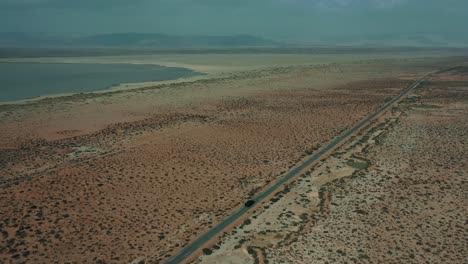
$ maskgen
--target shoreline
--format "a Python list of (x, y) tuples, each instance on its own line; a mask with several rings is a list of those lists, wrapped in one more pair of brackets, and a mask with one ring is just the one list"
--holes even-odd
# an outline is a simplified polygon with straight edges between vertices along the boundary
[(171, 80), (148, 82), (122, 83), (100, 90), (84, 92), (52, 94), (30, 98), (8, 101), (0, 101), (0, 106), (23, 105), (37, 102), (45, 99), (67, 97), (82, 94), (88, 95), (109, 93), (142, 89), (162, 85), (167, 85), (211, 79), (229, 74), (263, 69), (320, 65), (365, 63), (366, 62), (392, 60), (423, 60), (431, 58), (444, 58), (466, 56), (464, 53), (456, 56), (450, 52), (415, 54), (409, 57), (406, 56), (408, 52), (399, 52), (388, 54), (372, 53), (364, 55), (357, 55), (338, 56), (327, 54), (314, 54), (310, 55), (298, 54), (217, 54), (208, 55), (206, 54), (193, 54), (189, 55), (181, 54), (159, 55), (129, 55), (86, 57), (48, 57), (26, 58), (0, 58), (0, 63), (76, 64), (116, 64), (139, 65), (156, 65), (162, 67), (182, 68), (191, 70), (195, 72), (201, 73), (201, 75), (189, 77), (183, 77)]
[[(168, 66), (156, 64), (147, 64), (125, 63), (91, 63), (94, 64), (121, 64), (142, 65), (157, 66), (169, 68), (183, 68), (198, 73), (199, 75), (188, 77), (182, 77), (174, 79), (158, 81), (154, 81), (122, 83), (108, 86), (95, 91), (83, 92), (75, 92), (65, 93), (49, 94), (16, 100), (0, 101), (0, 106), (25, 105), (38, 102), (42, 100), (55, 98), (68, 97), (83, 94), (103, 94), (124, 91), (136, 90), (155, 86), (175, 84), (186, 82), (191, 82), (214, 77), (215, 75), (210, 73), (202, 72), (189, 68), (184, 67)], [(71, 62), (46, 62), (14, 61), (0, 61), (0, 63), (26, 63), (49, 64), (78, 64)]]
[(87, 92), (63, 93), (54, 94), (46, 95), (30, 98), (16, 100), (10, 101), (0, 101), (0, 106), (4, 106), (25, 105), (32, 103), (36, 103), (43, 100), (48, 99), (62, 98), (74, 96), (82, 94), (85, 95), (102, 94), (143, 89), (152, 87), (182, 83), (187, 82), (193, 82), (205, 79), (208, 79), (214, 77), (214, 75), (209, 75), (209, 78), (208, 75), (199, 75), (201, 76), (183, 77), (171, 80), (148, 82), (128, 83), (124, 83), (113, 86), (100, 90), (93, 91)]
[[(210, 66), (209, 65), (185, 63), (168, 61), (154, 61), (150, 60), (144, 61), (137, 58), (141, 56), (130, 57), (125, 55), (120, 56), (109, 56), (87, 57), (50, 57), (28, 58), (0, 58), (0, 63), (24, 63), (47, 64), (105, 64), (141, 65), (156, 66), (171, 68), (183, 68), (202, 73), (207, 74), (219, 73), (225, 71), (230, 71), (232, 67), (220, 67), (216, 65)], [(239, 67), (240, 69), (244, 69), (246, 67)]]

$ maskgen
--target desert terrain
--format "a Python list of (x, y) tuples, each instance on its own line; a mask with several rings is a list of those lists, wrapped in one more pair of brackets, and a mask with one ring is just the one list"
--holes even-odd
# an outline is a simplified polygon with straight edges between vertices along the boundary
[[(167, 66), (185, 66), (208, 73), (203, 78), (144, 85), (102, 93), (79, 94), (18, 103), (0, 105), (0, 263), (163, 263), (181, 249), (227, 216), (322, 146), (359, 122), (402, 91), (415, 80), (430, 72), (453, 66), (464, 65), (451, 71), (434, 76), (409, 97), (284, 190), (229, 233), (195, 262), (218, 263), (328, 263), (360, 261), (393, 263), (426, 261), (437, 263), (445, 260), (464, 261), (466, 246), (466, 165), (467, 83), (466, 56), (453, 56), (353, 55), (330, 59), (325, 56), (264, 55), (263, 63), (255, 63), (251, 56), (226, 55), (209, 57), (203, 58), (194, 55), (186, 60), (165, 58)], [(98, 61), (130, 62), (128, 57), (91, 58)], [(67, 58), (69, 63), (92, 60), (88, 58)], [(41, 61), (64, 62), (64, 58), (48, 58)]]
[(300, 178), (276, 194), (269, 202), (258, 209), (247, 219), (217, 242), (204, 250), (205, 255), (193, 263), (466, 263), (467, 233), (466, 225), (467, 209), (467, 162), (468, 158), (466, 142), (468, 127), (468, 69), (465, 65), (433, 76), (390, 111), (380, 117), (327, 158), (301, 175)]

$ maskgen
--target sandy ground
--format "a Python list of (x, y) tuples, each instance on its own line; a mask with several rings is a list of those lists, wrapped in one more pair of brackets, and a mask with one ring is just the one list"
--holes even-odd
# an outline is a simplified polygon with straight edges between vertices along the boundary
[(433, 77), (400, 104), (343, 146), (328, 158), (304, 174), (260, 209), (211, 248), (210, 254), (201, 257), (194, 263), (465, 263), (467, 243), (464, 238), (467, 234), (466, 224), (467, 214), (467, 162), (468, 158), (466, 142), (468, 127), (468, 68), (464, 67)]
[[(289, 66), (237, 71), (207, 79), (168, 84), (104, 94), (82, 94), (59, 98), (51, 98), (26, 104), (0, 106), (0, 230), (3, 237), (0, 246), (0, 262), (62, 263), (67, 262), (129, 262), (141, 258), (155, 264), (163, 261), (223, 218), (270, 182), (275, 180), (307, 155), (362, 119), (407, 86), (411, 81), (427, 72), (461, 62), (465, 58), (419, 58), (360, 61), (351, 63)], [(310, 195), (318, 196), (317, 190)]]
[(438, 58), (454, 56), (459, 56), (462, 51), (450, 50), (441, 50), (435, 51), (428, 50), (424, 51), (409, 51), (387, 52), (347, 53), (339, 52), (323, 54), (319, 53), (285, 54), (260, 53), (244, 54), (240, 53), (226, 54), (170, 54), (136, 55), (98, 56), (86, 57), (66, 57), (22, 58), (0, 58), (0, 62), (21, 62), (44, 63), (103, 63), (148, 64), (152, 64), (169, 67), (182, 67), (205, 73), (211, 75), (216, 75), (242, 71), (247, 71), (270, 68), (294, 66), (305, 66), (336, 63), (353, 63), (361, 61), (380, 60), (380, 61), (388, 59), (395, 60), (434, 58)]

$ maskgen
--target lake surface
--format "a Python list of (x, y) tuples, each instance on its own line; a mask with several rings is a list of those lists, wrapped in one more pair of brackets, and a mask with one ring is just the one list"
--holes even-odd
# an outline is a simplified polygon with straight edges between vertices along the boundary
[(171, 80), (186, 77), (201, 75), (202, 74), (185, 68), (165, 67), (154, 65), (110, 64), (76, 64), (54, 63), (0, 63), (0, 101), (10, 101), (30, 98), (47, 95), (67, 93), (73, 93), (90, 92), (100, 90), (104, 90), (118, 84), (144, 82)]

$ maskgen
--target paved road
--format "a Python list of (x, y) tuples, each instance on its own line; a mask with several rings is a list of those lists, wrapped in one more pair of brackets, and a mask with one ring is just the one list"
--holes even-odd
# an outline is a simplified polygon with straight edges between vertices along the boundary
[[(265, 190), (253, 199), (257, 205), (267, 197), (279, 189), (283, 185), (294, 177), (299, 175), (300, 172), (308, 167), (313, 163), (321, 158), (327, 152), (341, 143), (380, 114), (388, 109), (396, 102), (406, 95), (415, 88), (421, 84), (427, 77), (434, 73), (429, 73), (413, 83), (409, 86), (396, 97), (387, 103), (377, 111), (362, 121), (357, 125), (348, 131), (312, 156), (299, 166), (288, 173), (281, 179), (272, 186)], [(221, 233), (226, 228), (241, 217), (248, 211), (252, 209), (251, 207), (244, 207), (235, 212), (213, 228), (199, 237), (194, 241), (168, 260), (167, 264), (181, 263), (196, 251), (200, 249), (203, 245)]]

